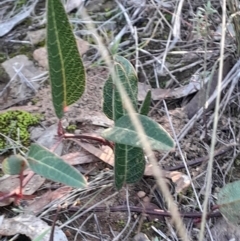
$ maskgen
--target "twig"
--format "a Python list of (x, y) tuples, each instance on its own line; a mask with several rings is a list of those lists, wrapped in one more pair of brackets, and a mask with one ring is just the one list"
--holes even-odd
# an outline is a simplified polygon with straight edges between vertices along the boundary
[[(197, 158), (194, 160), (187, 162), (187, 166), (189, 167), (191, 166), (195, 166), (202, 163), (207, 162), (209, 159), (209, 155), (207, 155), (207, 156), (199, 158)], [(214, 152), (214, 157), (221, 155), (232, 149), (233, 145), (234, 146), (238, 144), (231, 144), (227, 146), (224, 146), (215, 151)], [(173, 167), (167, 168), (164, 170), (170, 171), (174, 171), (185, 168), (185, 165), (183, 164)]]
[(52, 225), (51, 230), (49, 241), (54, 241), (54, 235), (56, 223), (58, 219), (59, 212), (61, 208), (62, 207), (58, 206), (57, 211), (54, 217)]
[(62, 136), (66, 139), (71, 139), (75, 141), (77, 141), (74, 139), (81, 139), (92, 140), (102, 143), (103, 145), (107, 145), (112, 148), (113, 148), (114, 144), (105, 139), (95, 134), (79, 134), (75, 135), (75, 134), (66, 133)]
[[(108, 207), (102, 206), (96, 207), (91, 209), (92, 212), (103, 212), (107, 211), (114, 212), (125, 212), (129, 210), (132, 212), (143, 213), (151, 215), (153, 215), (161, 217), (172, 217), (170, 213), (170, 212), (165, 211), (160, 209), (153, 209), (140, 207), (132, 206), (127, 207), (129, 206), (121, 205), (123, 206), (114, 206)], [(200, 218), (202, 217), (202, 213), (200, 212), (189, 212), (187, 213), (180, 213), (180, 216), (183, 218), (188, 218), (192, 219), (196, 218)], [(207, 218), (221, 217), (223, 215), (219, 212), (217, 211), (215, 212), (211, 212), (207, 214)], [(77, 206), (68, 208), (68, 211), (75, 212), (79, 210), (79, 207), (75, 207)], [(89, 208), (82, 208), (81, 210), (84, 212)]]

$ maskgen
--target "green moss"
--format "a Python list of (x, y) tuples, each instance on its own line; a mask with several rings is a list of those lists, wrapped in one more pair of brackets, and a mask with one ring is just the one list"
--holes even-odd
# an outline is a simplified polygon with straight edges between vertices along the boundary
[(118, 220), (117, 223), (118, 228), (122, 229), (123, 228), (125, 227), (126, 223), (124, 220)]
[(66, 129), (68, 130), (66, 131), (73, 132), (76, 130), (77, 126), (75, 125), (69, 125)]
[[(6, 136), (7, 136), (15, 141), (18, 141), (18, 137), (20, 142), (23, 146), (28, 146), (30, 143), (30, 135), (28, 131), (29, 126), (39, 123), (40, 117), (36, 115), (33, 115), (25, 111), (20, 111), (16, 110), (18, 111), (8, 111), (2, 114), (0, 114), (0, 133)], [(3, 149), (7, 147), (6, 139), (2, 136), (0, 136), (0, 149)]]

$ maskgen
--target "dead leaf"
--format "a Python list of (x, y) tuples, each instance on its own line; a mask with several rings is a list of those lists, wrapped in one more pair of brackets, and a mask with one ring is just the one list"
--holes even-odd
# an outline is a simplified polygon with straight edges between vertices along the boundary
[[(100, 149), (91, 144), (80, 142), (77, 143), (86, 150), (106, 163), (112, 166), (114, 166), (114, 154), (112, 149), (108, 146), (101, 146), (101, 148)], [(165, 178), (170, 178), (176, 186), (175, 187), (176, 192), (179, 193), (183, 191), (185, 189), (190, 185), (190, 180), (188, 176), (183, 173), (175, 171), (169, 172), (171, 171), (168, 171), (162, 170)], [(152, 164), (147, 164), (145, 168), (144, 175), (147, 176), (153, 176), (152, 168)]]
[(57, 189), (58, 190), (53, 191), (51, 197), (52, 195), (52, 201), (55, 200), (60, 200), (61, 198), (66, 196), (73, 188), (66, 186), (64, 186)]
[(176, 171), (171, 171), (173, 172), (167, 171), (163, 171), (165, 172), (165, 176), (169, 178), (173, 181), (174, 184), (175, 182), (175, 189), (176, 193), (180, 193), (181, 192), (190, 186), (191, 183), (189, 178), (186, 174)]
[[(189, 187), (190, 183), (191, 183), (189, 178), (186, 174), (176, 171), (168, 171), (162, 170), (163, 174), (165, 178), (170, 178), (172, 180), (175, 185), (176, 194), (181, 192), (188, 187)], [(146, 164), (144, 175), (147, 176), (153, 176), (152, 166), (153, 165), (149, 164), (147, 166)]]
[[(7, 218), (3, 219), (2, 224), (0, 227), (0, 235), (7, 236), (12, 236), (16, 234), (21, 234), (25, 235), (31, 239), (33, 239), (32, 240), (36, 238), (45, 231), (48, 230), (50, 231), (46, 233), (46, 235), (40, 240), (44, 241), (48, 241), (50, 237), (50, 233), (51, 227), (47, 223), (43, 221), (39, 218), (29, 214), (21, 214), (17, 216), (16, 217), (7, 219)], [(67, 241), (67, 239), (65, 235), (62, 230), (57, 227), (59, 226), (55, 226), (54, 237), (54, 241)]]
[[(14, 175), (15, 176), (10, 176), (0, 181), (0, 193), (9, 193), (13, 191), (17, 188), (18, 188), (20, 183), (19, 181), (19, 177)], [(44, 183), (45, 179), (39, 175), (35, 174), (29, 182), (23, 189), (23, 195), (31, 195), (36, 192), (43, 183)], [(6, 206), (10, 204), (14, 201), (14, 198), (8, 198), (3, 201), (0, 202), (0, 207), (2, 206)]]
[(115, 123), (104, 114), (100, 112), (95, 112), (94, 115), (86, 115), (85, 113), (79, 117), (76, 121), (80, 122), (84, 122), (89, 123), (93, 125), (104, 127), (112, 127), (114, 124)]
[[(138, 99), (139, 101), (143, 101), (144, 100), (148, 90), (151, 89), (152, 97), (153, 100), (170, 99), (175, 99), (182, 98), (191, 94), (195, 93), (200, 89), (202, 85), (202, 81), (198, 80), (194, 80), (196, 81), (192, 81), (188, 84), (184, 86), (173, 89), (168, 88), (168, 89), (157, 88), (153, 89), (150, 86), (143, 83), (138, 83)], [(208, 80), (206, 77), (205, 82)]]
[(89, 163), (96, 161), (92, 155), (83, 150), (81, 152), (69, 153), (65, 155), (61, 156), (65, 162), (66, 161), (69, 164), (73, 166), (76, 165), (82, 164)]
[(52, 200), (52, 191), (50, 190), (48, 191), (40, 197), (38, 197), (31, 203), (27, 206), (26, 206), (25, 210), (32, 213), (36, 215), (42, 211)]
[(27, 185), (23, 188), (23, 194), (26, 195), (31, 195), (37, 191), (45, 181), (45, 180), (46, 179), (41, 176), (37, 174), (35, 174), (30, 180)]
[(34, 200), (31, 204), (26, 207), (26, 211), (31, 212), (37, 215), (39, 213), (51, 202), (55, 200), (59, 200), (67, 195), (72, 189), (72, 188), (67, 186), (63, 186), (54, 191), (49, 190), (46, 193), (39, 197)]
[(114, 154), (112, 149), (108, 146), (102, 146), (101, 149), (97, 148), (93, 145), (88, 143), (79, 142), (78, 144), (83, 148), (95, 156), (99, 158), (99, 159), (112, 166), (114, 166)]
[[(5, 194), (10, 192), (17, 188), (19, 185), (19, 178), (16, 176), (10, 176), (0, 181), (0, 193)], [(14, 198), (7, 198), (0, 202), (0, 207), (6, 206), (11, 204), (14, 200)]]

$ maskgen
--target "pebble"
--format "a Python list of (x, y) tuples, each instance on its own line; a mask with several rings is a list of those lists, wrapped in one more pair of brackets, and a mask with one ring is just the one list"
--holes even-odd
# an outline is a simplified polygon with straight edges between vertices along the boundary
[(28, 38), (29, 38), (31, 43), (35, 45), (43, 41), (46, 37), (46, 29), (38, 29), (40, 30), (33, 31), (29, 31), (27, 34)]
[(137, 194), (138, 197), (141, 198), (145, 197), (146, 195), (147, 194), (143, 191), (139, 191)]
[(149, 203), (150, 202), (150, 198), (147, 196), (143, 198), (143, 202), (145, 203)]
[(61, 120), (62, 127), (65, 129), (69, 126), (69, 123), (67, 119), (65, 118)]
[[(57, 137), (56, 139), (56, 137), (58, 130), (58, 123), (55, 124), (47, 128), (42, 134), (37, 141), (37, 143), (49, 149), (51, 149), (55, 144), (59, 142)], [(60, 142), (53, 152), (58, 155), (61, 156), (63, 148), (63, 144), (64, 143)]]
[(75, 131), (74, 129), (74, 134), (77, 135), (81, 134), (81, 130), (80, 129), (76, 129)]
[(134, 236), (133, 240), (136, 241), (150, 241), (150, 240), (145, 234), (140, 232), (139, 234), (138, 232), (138, 234)]

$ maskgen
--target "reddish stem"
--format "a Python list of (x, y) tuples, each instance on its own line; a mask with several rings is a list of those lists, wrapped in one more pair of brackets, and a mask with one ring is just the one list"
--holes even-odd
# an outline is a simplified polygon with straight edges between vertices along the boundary
[(66, 139), (73, 138), (84, 139), (89, 140), (93, 140), (99, 142), (100, 142), (104, 145), (107, 145), (111, 147), (112, 149), (114, 146), (114, 144), (103, 138), (97, 135), (93, 134), (80, 134), (76, 135), (74, 134), (66, 133), (62, 136)]
[[(90, 211), (99, 212), (103, 212), (107, 211), (114, 212), (128, 211), (130, 209), (131, 212), (143, 213), (158, 216), (167, 217), (171, 217), (171, 213), (160, 209), (153, 209), (140, 207), (132, 206), (129, 207), (125, 206), (114, 206), (108, 207), (102, 206), (104, 207), (99, 206), (101, 207), (96, 207), (90, 210)], [(192, 219), (200, 218), (202, 217), (202, 213), (198, 212), (190, 212), (186, 213), (180, 213), (180, 216), (184, 218), (194, 218)], [(220, 212), (210, 212), (209, 214), (208, 212), (207, 218), (220, 217), (222, 216)], [(78, 207), (71, 207), (67, 210), (75, 212), (79, 211), (80, 208)], [(81, 211), (82, 212), (88, 209), (89, 208), (82, 208)]]
[[(16, 188), (16, 189), (9, 193), (5, 194), (2, 196), (0, 196), (0, 201), (2, 201), (8, 198), (14, 197), (16, 200), (16, 202), (18, 202), (20, 198), (21, 200), (23, 196), (22, 193), (22, 189), (24, 188), (34, 175), (34, 172), (32, 171), (30, 171), (27, 176), (23, 179), (23, 172), (20, 173), (20, 183), (19, 187)], [(22, 178), (21, 176), (22, 174)]]
[(57, 133), (59, 137), (63, 136), (65, 132), (65, 131), (62, 125), (61, 119), (59, 119), (58, 125), (58, 129)]

